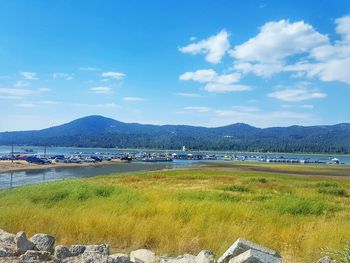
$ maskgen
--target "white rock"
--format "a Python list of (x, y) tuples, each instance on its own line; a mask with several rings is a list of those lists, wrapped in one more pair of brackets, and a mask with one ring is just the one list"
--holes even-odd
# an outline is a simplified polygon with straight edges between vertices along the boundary
[(115, 253), (117, 254), (113, 254), (109, 256), (107, 261), (109, 262), (107, 263), (133, 263), (130, 260), (129, 256), (127, 254), (119, 253)]
[(184, 255), (176, 257), (177, 258), (169, 257), (160, 257), (160, 263), (196, 263), (196, 256), (188, 254), (184, 254)]
[(215, 263), (215, 261), (214, 256), (212, 252), (207, 250), (203, 250), (196, 256), (195, 261), (197, 263)]
[(52, 236), (45, 234), (40, 234), (37, 234), (30, 238), (30, 241), (34, 243), (35, 244), (35, 248), (41, 251), (47, 251), (51, 253), (53, 253), (54, 249), (55, 238)]
[(0, 230), (0, 257), (9, 257), (16, 256), (17, 254), (17, 249), (15, 239), (15, 235), (7, 232), (1, 229)]
[(273, 256), (273, 255), (256, 250), (252, 249), (246, 251), (231, 259), (230, 259), (229, 263), (281, 263), (282, 261), (280, 257)]
[(326, 256), (322, 258), (317, 261), (316, 263), (335, 263), (337, 262), (328, 256)]
[(47, 261), (51, 259), (51, 255), (49, 252), (45, 251), (28, 250), (27, 252), (19, 257), (19, 262), (21, 263), (36, 262)]
[(18, 253), (20, 254), (24, 254), (26, 251), (30, 250), (34, 250), (35, 244), (29, 240), (27, 238), (25, 232), (21, 231), (16, 234), (15, 239)]
[(130, 259), (132, 262), (139, 263), (157, 263), (159, 260), (155, 254), (155, 253), (147, 249), (140, 249), (138, 250), (132, 251), (130, 254)]
[(78, 256), (74, 257), (70, 257), (60, 260), (59, 263), (108, 263), (108, 256), (95, 252), (84, 252), (84, 253)]
[(269, 254), (276, 257), (280, 257), (276, 251), (244, 239), (240, 238), (218, 259), (217, 263), (228, 263), (231, 258), (235, 257), (244, 252), (251, 249), (256, 250), (262, 252), (266, 254)]
[(85, 246), (85, 252), (83, 253), (88, 252), (95, 252), (105, 255), (109, 255), (109, 245), (107, 244), (102, 244), (100, 245), (89, 245)]

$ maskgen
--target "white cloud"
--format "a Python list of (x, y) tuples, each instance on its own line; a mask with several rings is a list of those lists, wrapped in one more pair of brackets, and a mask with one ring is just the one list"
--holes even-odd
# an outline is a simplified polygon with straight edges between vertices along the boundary
[(50, 105), (60, 105), (64, 103), (60, 101), (45, 100), (44, 101), (40, 101), (41, 104)]
[(74, 74), (64, 73), (59, 72), (55, 72), (54, 74), (53, 72), (53, 78), (56, 79), (72, 80), (74, 78)]
[(90, 88), (90, 91), (94, 92), (92, 93), (103, 94), (109, 94), (113, 92), (112, 88), (104, 86), (102, 86), (98, 87)]
[(94, 67), (80, 67), (79, 70), (82, 71), (98, 71), (101, 69)]
[(51, 89), (44, 87), (42, 88), (38, 88), (38, 91), (41, 92), (49, 92)]
[(28, 80), (35, 80), (39, 79), (37, 77), (37, 73), (33, 72), (20, 72), (20, 75), (24, 78)]
[(237, 91), (244, 91), (249, 90), (252, 88), (245, 85), (241, 85), (237, 84), (233, 85), (233, 83), (239, 82), (242, 75), (238, 73), (234, 73), (218, 75), (215, 70), (209, 69), (203, 70), (198, 70), (194, 72), (187, 72), (179, 76), (179, 80), (190, 80), (195, 81), (201, 83), (208, 83), (204, 86), (204, 90), (210, 92), (223, 93)]
[(302, 21), (291, 23), (287, 20), (281, 20), (277, 22), (269, 22), (262, 26), (258, 35), (250, 39), (246, 42), (240, 45), (234, 47), (234, 48), (230, 53), (234, 58), (241, 61), (262, 62), (274, 62), (282, 60), (289, 56), (306, 53), (313, 48), (328, 42), (328, 37), (319, 33), (310, 25)]
[(344, 41), (350, 41), (350, 15), (349, 15), (347, 16), (346, 16), (336, 19), (336, 32), (340, 35), (341, 35)]
[(20, 100), (23, 98), (19, 96), (9, 96), (5, 95), (4, 97), (4, 95), (0, 95), (0, 100)]
[(201, 95), (197, 93), (176, 93), (176, 95), (184, 97), (201, 97)]
[(4, 88), (0, 88), (0, 94), (12, 96), (23, 96), (32, 94), (32, 91), (27, 89)]
[(283, 101), (292, 102), (296, 102), (313, 99), (320, 99), (324, 98), (328, 95), (327, 94), (320, 92), (315, 91), (311, 91), (306, 88), (301, 86), (302, 87), (283, 89), (285, 90), (276, 91), (268, 94), (269, 97), (275, 98)]
[(184, 81), (191, 80), (202, 83), (215, 81), (217, 78), (217, 72), (212, 69), (205, 69), (201, 70), (198, 70), (194, 72), (187, 72), (181, 75), (180, 75), (179, 79)]
[(106, 78), (117, 79), (123, 79), (126, 75), (126, 74), (119, 72), (113, 72), (109, 71), (111, 72), (104, 72), (102, 73), (102, 77)]
[(247, 91), (252, 89), (250, 86), (237, 84), (233, 84), (213, 83), (209, 83), (205, 85), (204, 89), (207, 91), (211, 93), (224, 93), (238, 91)]
[(29, 108), (33, 108), (38, 107), (38, 105), (33, 103), (18, 103), (20, 104), (15, 104), (16, 107)]
[(196, 113), (204, 113), (209, 112), (212, 110), (208, 107), (196, 106), (188, 106), (183, 108), (185, 111), (191, 113), (189, 112)]
[(78, 103), (74, 103), (70, 105), (82, 107), (95, 108), (115, 108), (120, 107), (117, 104), (113, 103), (95, 104), (90, 104)]
[(123, 100), (126, 101), (137, 102), (146, 100), (144, 98), (136, 97), (124, 97)]
[(230, 44), (228, 39), (229, 35), (226, 31), (227, 30), (222, 30), (216, 35), (209, 37), (208, 39), (199, 41), (200, 42), (190, 44), (184, 47), (179, 48), (180, 52), (187, 53), (195, 55), (198, 54), (205, 54), (206, 56), (206, 60), (209, 62), (216, 64), (220, 62), (222, 58), (230, 48)]
[(15, 83), (15, 87), (26, 87), (31, 85), (31, 83), (26, 81), (18, 81)]

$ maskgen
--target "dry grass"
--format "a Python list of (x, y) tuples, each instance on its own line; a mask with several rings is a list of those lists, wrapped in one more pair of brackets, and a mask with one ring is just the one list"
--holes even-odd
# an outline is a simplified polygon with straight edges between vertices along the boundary
[[(273, 248), (281, 252), (287, 262), (312, 262), (320, 256), (320, 248), (341, 249), (350, 235), (350, 181), (343, 177), (327, 178), (315, 175), (304, 177), (300, 176), (303, 167), (299, 166), (297, 175), (290, 175), (292, 168), (285, 165), (288, 175), (282, 173), (278, 165), (275, 172), (272, 164), (269, 168), (270, 172), (265, 171), (269, 167), (265, 165), (261, 171), (240, 165), (223, 170), (218, 167), (205, 168), (198, 170), (167, 171), (96, 177), (82, 180), (70, 180), (24, 187), (0, 192), (0, 228), (13, 232), (24, 230), (29, 234), (44, 232), (55, 235), (62, 244), (108, 242), (115, 251), (127, 251), (142, 247), (153, 249), (159, 253), (173, 255), (187, 252), (196, 253), (205, 248), (212, 250), (218, 257), (233, 242), (240, 236)], [(318, 168), (320, 175), (330, 168), (314, 167), (312, 173)], [(327, 175), (339, 175), (336, 171)], [(308, 167), (304, 173), (310, 172)], [(345, 170), (340, 170), (341, 176)]]

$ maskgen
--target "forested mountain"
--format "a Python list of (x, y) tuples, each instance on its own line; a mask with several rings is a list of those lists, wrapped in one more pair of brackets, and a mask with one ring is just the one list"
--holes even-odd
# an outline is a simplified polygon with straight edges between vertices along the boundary
[(148, 125), (133, 123), (125, 123), (100, 116), (89, 116), (72, 121), (66, 124), (41, 130), (34, 131), (0, 132), (0, 145), (8, 145), (12, 143), (16, 145), (37, 145), (60, 146), (93, 147), (143, 148), (166, 149), (181, 149), (183, 145), (192, 150), (233, 150), (237, 151), (286, 152), (350, 153), (350, 124), (346, 123), (326, 126), (299, 126), (264, 128), (257, 128), (246, 124), (240, 123), (214, 128), (199, 127), (183, 125)]

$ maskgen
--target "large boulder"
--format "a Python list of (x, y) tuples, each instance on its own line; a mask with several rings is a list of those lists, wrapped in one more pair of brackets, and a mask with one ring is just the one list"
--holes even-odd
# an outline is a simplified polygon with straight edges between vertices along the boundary
[(89, 245), (85, 247), (85, 252), (94, 252), (109, 256), (109, 245), (107, 244), (102, 244), (100, 245)]
[(35, 244), (29, 240), (27, 238), (25, 232), (21, 231), (16, 234), (15, 239), (16, 244), (18, 253), (21, 255), (25, 253), (25, 252), (29, 250), (33, 250), (35, 246)]
[(276, 256), (256, 250), (252, 249), (250, 249), (242, 253), (237, 256), (230, 259), (229, 263), (280, 263), (282, 262), (281, 258)]
[(69, 257), (73, 256), (72, 255), (72, 254), (68, 248), (60, 245), (58, 246), (56, 246), (54, 252), (54, 257), (58, 259), (63, 259)]
[(35, 262), (39, 262), (51, 260), (51, 255), (49, 252), (45, 251), (28, 250), (25, 254), (21, 255), (19, 258), (19, 262), (22, 263)]
[(195, 261), (197, 263), (215, 263), (215, 261), (214, 256), (212, 252), (207, 250), (203, 250), (196, 256)]
[(39, 233), (30, 238), (30, 241), (35, 244), (35, 248), (41, 251), (46, 251), (52, 253), (54, 252), (55, 237), (45, 234)]
[(0, 257), (12, 257), (18, 255), (17, 250), (15, 238), (15, 235), (7, 232), (1, 229), (0, 230)]
[[(268, 248), (252, 242), (244, 239), (243, 238), (239, 238), (236, 242), (232, 244), (230, 248), (218, 259), (217, 263), (227, 263), (233, 258), (249, 250), (259, 251), (259, 252), (267, 254), (273, 256), (277, 258), (281, 258), (277, 252), (273, 250)], [(255, 255), (254, 251), (253, 254)]]
[(117, 254), (113, 254), (108, 257), (107, 262), (110, 263), (133, 263), (130, 260), (129, 256), (127, 254), (119, 253), (115, 253)]
[(130, 259), (132, 262), (139, 263), (158, 263), (159, 260), (155, 253), (150, 250), (146, 249), (137, 249), (139, 250), (132, 251), (130, 254)]

